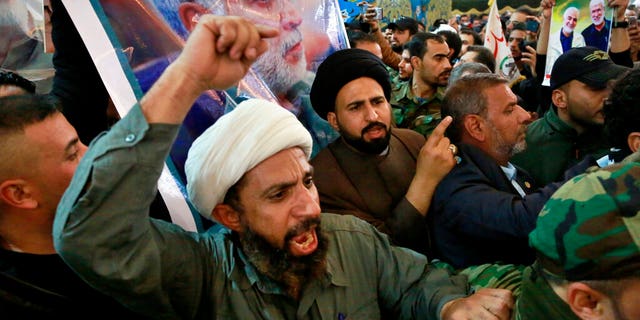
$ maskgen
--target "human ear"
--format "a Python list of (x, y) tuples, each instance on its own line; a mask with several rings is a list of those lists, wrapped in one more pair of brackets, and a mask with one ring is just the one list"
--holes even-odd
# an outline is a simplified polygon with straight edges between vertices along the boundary
[(553, 104), (559, 108), (560, 109), (566, 109), (567, 107), (567, 97), (565, 92), (561, 90), (557, 89), (552, 91), (552, 95), (551, 96)]
[(414, 70), (421, 68), (422, 62), (420, 58), (416, 56), (412, 56), (410, 59), (411, 65)]
[(179, 5), (178, 14), (181, 21), (185, 28), (190, 32), (194, 29), (200, 16), (209, 13), (207, 9), (201, 5), (193, 2), (184, 2)]
[(465, 129), (466, 134), (470, 136), (479, 142), (483, 142), (485, 139), (484, 128), (484, 124), (481, 117), (477, 115), (466, 115), (463, 121), (463, 125)]
[(607, 314), (606, 312), (607, 306), (610, 302), (609, 298), (600, 292), (588, 286), (587, 284), (579, 282), (571, 282), (567, 288), (567, 302), (572, 311), (581, 319), (591, 320), (602, 319), (607, 319)]
[(339, 132), (340, 131), (339, 128), (337, 121), (337, 114), (336, 116), (335, 112), (328, 112), (327, 117), (327, 121), (328, 121), (332, 128)]
[(38, 205), (38, 201), (34, 199), (32, 189), (27, 182), (21, 179), (14, 179), (12, 180), (7, 180), (3, 181), (0, 185), (0, 199), (9, 205), (17, 208), (28, 209), (35, 209)]
[(633, 132), (628, 135), (628, 137), (627, 141), (629, 147), (632, 152), (637, 152), (640, 148), (640, 132)]
[(234, 231), (239, 232), (241, 229), (240, 214), (228, 204), (217, 204), (212, 211), (211, 216), (217, 221), (228, 228)]

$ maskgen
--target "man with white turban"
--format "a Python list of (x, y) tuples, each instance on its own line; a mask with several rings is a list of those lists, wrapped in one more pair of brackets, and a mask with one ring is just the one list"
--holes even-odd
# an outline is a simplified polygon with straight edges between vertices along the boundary
[[(236, 18), (203, 16), (181, 55), (141, 101), (141, 108), (135, 108), (106, 135), (93, 144), (84, 157), (59, 207), (54, 229), (55, 247), (68, 264), (93, 286), (114, 297), (131, 309), (155, 319), (195, 318), (202, 319), (373, 319), (390, 316), (397, 319), (506, 318), (513, 304), (509, 290), (485, 289), (467, 297), (466, 279), (451, 276), (443, 270), (430, 267), (424, 257), (412, 251), (391, 246), (387, 238), (368, 224), (356, 218), (320, 213), (318, 194), (312, 179), (312, 168), (308, 162), (311, 151), (311, 136), (293, 114), (267, 101), (248, 100), (221, 118), (192, 145), (186, 165), (189, 198), (204, 216), (215, 220), (224, 226), (220, 231), (198, 234), (184, 231), (179, 226), (148, 218), (148, 211), (163, 164), (181, 121), (196, 97), (206, 88), (228, 86), (242, 77), (248, 66), (267, 47), (258, 39), (275, 34)], [(217, 40), (215, 47), (202, 42)]]

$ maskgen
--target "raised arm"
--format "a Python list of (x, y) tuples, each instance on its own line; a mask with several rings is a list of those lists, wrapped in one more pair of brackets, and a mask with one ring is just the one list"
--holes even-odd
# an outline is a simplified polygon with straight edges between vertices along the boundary
[(262, 38), (275, 36), (278, 31), (270, 28), (255, 26), (243, 18), (237, 17), (218, 17), (210, 15), (201, 16), (197, 27), (190, 36), (185, 47), (177, 60), (168, 67), (156, 83), (148, 92), (140, 102), (143, 113), (148, 122), (168, 123), (177, 124), (181, 123), (196, 98), (204, 91), (208, 89), (225, 89), (237, 83), (246, 73), (256, 58), (267, 50), (267, 44)]
[[(629, 36), (627, 28), (611, 28), (610, 47), (610, 53), (618, 53), (626, 51), (630, 49), (630, 43)], [(608, 0), (607, 5), (614, 9), (615, 21), (625, 21), (625, 11), (629, 3), (629, 0)]]
[(555, 0), (542, 0), (540, 5), (542, 12), (542, 22), (540, 25), (539, 35), (536, 48), (537, 54), (542, 55), (546, 55), (547, 53), (549, 37), (550, 27), (551, 20), (552, 8), (555, 4)]
[(278, 31), (256, 27), (242, 18), (203, 16), (177, 60), (168, 68), (140, 102), (106, 134), (96, 138), (77, 168), (73, 178), (58, 207), (53, 232), (55, 248), (66, 263), (95, 288), (113, 297), (131, 309), (154, 318), (194, 318), (204, 285), (202, 281), (203, 273), (213, 271), (217, 260), (211, 258), (215, 253), (207, 252), (197, 241), (199, 235), (189, 233), (168, 222), (149, 219), (148, 214), (150, 204), (156, 193), (156, 185), (167, 156), (182, 120), (199, 94), (206, 89), (222, 89), (232, 85), (243, 77), (251, 64), (267, 48), (263, 38), (276, 35)]

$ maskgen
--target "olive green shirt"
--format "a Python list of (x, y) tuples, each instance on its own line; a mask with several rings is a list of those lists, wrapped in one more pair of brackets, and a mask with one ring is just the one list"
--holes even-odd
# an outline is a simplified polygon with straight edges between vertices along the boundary
[(257, 272), (247, 261), (232, 232), (224, 228), (218, 231), (199, 234), (185, 231), (178, 226), (167, 222), (148, 218), (148, 212), (165, 159), (178, 129), (176, 125), (148, 124), (137, 105), (107, 133), (94, 140), (78, 167), (75, 175), (58, 208), (53, 233), (56, 248), (63, 259), (91, 285), (113, 297), (133, 310), (156, 319), (377, 319), (382, 317), (396, 319), (438, 319), (444, 303), (468, 294), (466, 276), (450, 276), (449, 272), (431, 267), (424, 256), (407, 249), (391, 246), (387, 237), (365, 222), (354, 217), (322, 214), (321, 228), (329, 238), (325, 275), (306, 284), (298, 301), (289, 298), (278, 284)]

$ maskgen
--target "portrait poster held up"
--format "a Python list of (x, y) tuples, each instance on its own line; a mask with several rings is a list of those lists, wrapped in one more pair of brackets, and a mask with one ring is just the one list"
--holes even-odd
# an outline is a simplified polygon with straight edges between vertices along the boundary
[(521, 76), (513, 58), (501, 25), (500, 16), (497, 5), (497, 0), (490, 0), (489, 3), (490, 9), (489, 18), (487, 25), (484, 46), (491, 50), (496, 61), (496, 68), (495, 73), (501, 75), (511, 83), (517, 80)]
[(602, 0), (558, 0), (552, 11), (544, 78), (542, 84), (546, 86), (550, 85), (551, 72), (556, 59), (564, 52), (574, 47), (593, 46), (598, 48), (603, 51), (608, 52), (610, 43), (611, 26), (613, 19), (614, 9), (606, 7), (606, 1)]
[(243, 16), (254, 23), (274, 27), (280, 30), (279, 38), (269, 39), (269, 51), (262, 55), (245, 77), (237, 86), (226, 91), (208, 91), (197, 99), (181, 127), (158, 184), (158, 188), (174, 222), (188, 230), (201, 231), (205, 229), (198, 213), (186, 199), (184, 164), (191, 143), (221, 116), (246, 98), (259, 98), (275, 102), (294, 113), (312, 134), (315, 152), (337, 137), (337, 133), (311, 109), (307, 94), (318, 66), (331, 52), (349, 47), (337, 0), (274, 0), (259, 2), (244, 0), (152, 0), (130, 1), (104, 0), (78, 1), (62, 0), (85, 43), (120, 116), (123, 117), (157, 80), (167, 66), (177, 58), (190, 32), (203, 14), (232, 15)]

